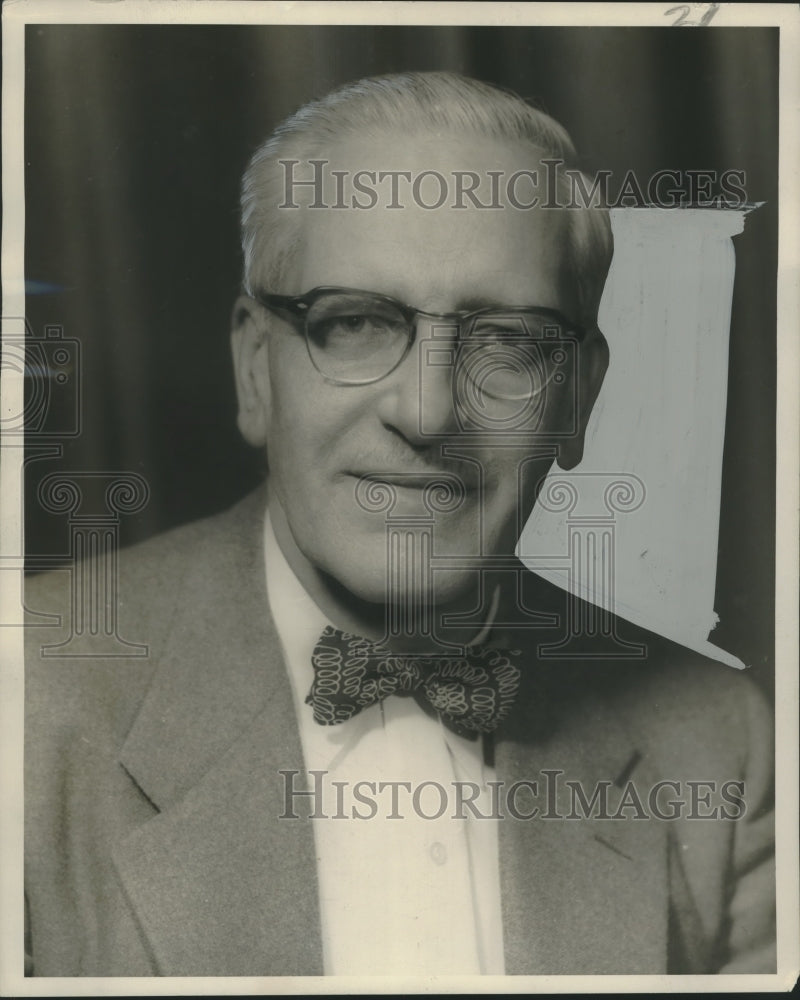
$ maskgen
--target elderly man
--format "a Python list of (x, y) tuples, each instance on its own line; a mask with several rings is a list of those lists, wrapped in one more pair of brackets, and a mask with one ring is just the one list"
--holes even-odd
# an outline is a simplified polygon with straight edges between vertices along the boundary
[[(35, 975), (211, 975), (643, 973), (775, 971), (769, 719), (749, 680), (631, 625), (620, 625), (637, 658), (614, 658), (588, 634), (568, 661), (546, 653), (586, 610), (516, 562), (514, 546), (552, 461), (568, 469), (580, 461), (586, 424), (609, 360), (596, 315), (612, 249), (608, 217), (592, 207), (563, 209), (571, 144), (560, 125), (507, 92), (447, 74), (410, 74), (355, 83), (298, 111), (255, 153), (243, 184), (244, 291), (234, 307), (232, 340), (241, 432), (268, 459), (267, 487), (216, 518), (185, 527), (120, 554), (119, 615), (123, 632), (149, 644), (148, 661), (91, 657), (43, 658), (44, 631), (29, 628), (26, 809), (29, 953)], [(69, 618), (67, 581), (52, 578), (30, 586), (28, 608)]]

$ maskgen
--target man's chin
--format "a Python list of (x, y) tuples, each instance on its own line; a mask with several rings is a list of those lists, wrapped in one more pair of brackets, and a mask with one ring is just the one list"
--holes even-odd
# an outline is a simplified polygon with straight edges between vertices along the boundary
[[(384, 608), (388, 605), (411, 608), (435, 605), (437, 609), (473, 607), (479, 603), (479, 585), (482, 572), (480, 546), (480, 520), (476, 517), (441, 519), (429, 529), (428, 523), (409, 518), (405, 523), (387, 526), (384, 521), (362, 514), (360, 524), (347, 523), (335, 545), (325, 553), (325, 558), (312, 559), (357, 601)], [(494, 533), (487, 541), (490, 551), (501, 551), (498, 538)], [(508, 551), (513, 554), (513, 543), (509, 543)]]
[(418, 567), (395, 567), (394, 572), (388, 572), (384, 558), (350, 573), (339, 570), (335, 580), (328, 580), (338, 592), (339, 600), (350, 605), (356, 611), (376, 620), (404, 621), (408, 632), (416, 632), (430, 627), (434, 616), (477, 610), (480, 603), (479, 572), (454, 572), (441, 571), (431, 574), (423, 574)]

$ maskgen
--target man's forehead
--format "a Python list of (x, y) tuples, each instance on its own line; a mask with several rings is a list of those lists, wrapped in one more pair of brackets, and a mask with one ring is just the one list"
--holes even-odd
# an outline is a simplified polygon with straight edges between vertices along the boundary
[(318, 179), (319, 187), (296, 185), (296, 214), (300, 245), (291, 292), (301, 292), (318, 283), (364, 286), (398, 296), (409, 295), (421, 306), (420, 295), (455, 308), (452, 298), (506, 302), (535, 302), (556, 307), (564, 264), (566, 210), (546, 207), (548, 188), (540, 151), (529, 144), (425, 134), (417, 136), (381, 135), (341, 140), (325, 154), (316, 154), (317, 165), (293, 163), (292, 179)]
[(413, 207), (394, 213), (367, 214), (323, 212), (305, 220), (296, 260), (305, 290), (317, 284), (337, 284), (368, 288), (401, 297), (426, 288), (431, 295), (458, 290), (458, 295), (491, 296), (499, 302), (529, 301), (533, 292), (544, 288), (561, 274), (565, 259), (562, 229), (546, 215), (539, 219), (530, 214), (524, 219), (499, 214), (486, 218), (445, 208), (435, 216)]

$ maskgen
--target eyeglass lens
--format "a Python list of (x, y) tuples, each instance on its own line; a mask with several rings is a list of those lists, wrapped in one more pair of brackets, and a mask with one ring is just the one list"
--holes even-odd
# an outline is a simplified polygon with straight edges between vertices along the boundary
[[(317, 298), (310, 306), (306, 315), (306, 332), (312, 360), (323, 375), (337, 381), (356, 384), (377, 380), (390, 372), (402, 359), (413, 333), (412, 320), (390, 301), (361, 292), (331, 292)], [(484, 395), (496, 400), (527, 398), (540, 392), (546, 383), (546, 364), (541, 345), (543, 340), (556, 344), (563, 331), (551, 317), (530, 311), (500, 310), (476, 315), (463, 326), (456, 350), (455, 366), (460, 377), (466, 377)]]

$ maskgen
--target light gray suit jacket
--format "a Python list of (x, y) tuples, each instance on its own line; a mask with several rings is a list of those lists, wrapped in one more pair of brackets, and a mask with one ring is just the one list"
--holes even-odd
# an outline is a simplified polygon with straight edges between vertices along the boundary
[[(29, 627), (27, 635), (26, 694), (26, 902), (33, 975), (314, 975), (323, 973), (312, 820), (278, 820), (285, 807), (281, 769), (303, 767), (291, 692), (266, 597), (261, 535), (264, 497), (258, 492), (220, 516), (182, 528), (120, 553), (120, 634), (150, 647), (147, 658), (42, 657), (42, 645), (58, 642), (69, 630), (69, 574), (56, 572), (30, 581), (25, 602), (30, 611), (61, 614), (63, 627)], [(532, 650), (518, 709), (495, 739), (498, 780), (539, 779), (548, 767), (591, 790), (599, 781), (616, 781), (611, 799), (632, 779), (645, 795), (657, 780), (744, 781), (747, 812), (740, 820), (658, 819), (501, 820), (500, 863), (506, 966), (508, 974), (775, 972), (771, 720), (748, 678), (626, 624), (626, 636), (649, 647), (646, 661), (535, 662), (535, 644), (556, 633), (536, 631), (521, 638)], [(534, 581), (537, 600), (557, 606), (562, 594)]]

